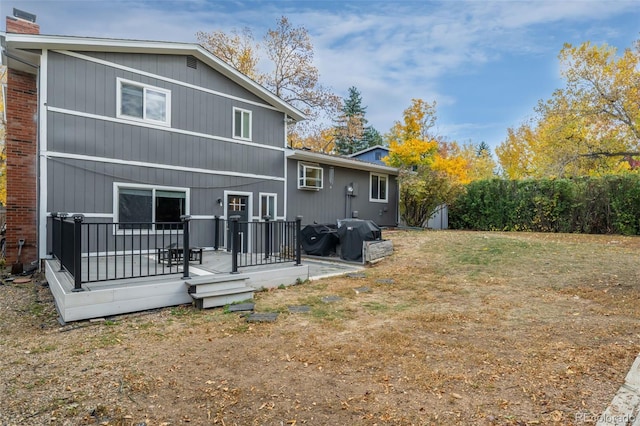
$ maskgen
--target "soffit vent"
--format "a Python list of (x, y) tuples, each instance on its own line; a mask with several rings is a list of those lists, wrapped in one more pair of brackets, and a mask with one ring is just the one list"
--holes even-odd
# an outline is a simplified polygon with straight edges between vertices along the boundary
[(197, 69), (197, 59), (193, 56), (187, 56), (186, 59), (187, 67), (195, 69)]

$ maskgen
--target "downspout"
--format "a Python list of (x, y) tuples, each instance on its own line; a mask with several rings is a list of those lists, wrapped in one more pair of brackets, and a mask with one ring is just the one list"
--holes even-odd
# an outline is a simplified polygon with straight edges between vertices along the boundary
[(38, 208), (37, 222), (38, 236), (38, 255), (39, 259), (43, 259), (47, 257), (47, 220), (48, 204), (47, 189), (48, 161), (46, 155), (48, 148), (47, 134), (48, 128), (47, 120), (48, 118), (46, 111), (48, 100), (48, 86), (47, 82), (48, 74), (48, 50), (43, 48), (40, 61), (41, 66), (38, 69), (37, 91), (38, 95), (37, 122), (37, 168), (38, 172), (37, 177), (37, 192), (36, 201)]
[[(288, 119), (286, 113), (284, 115), (284, 132), (283, 143), (285, 150), (283, 151), (284, 171), (284, 179), (283, 188), (284, 186), (283, 195), (283, 212), (284, 220), (287, 221), (288, 219), (287, 213), (288, 213), (287, 209), (289, 200), (288, 199), (288, 184), (289, 186), (288, 177), (288, 158), (286, 150), (288, 146), (287, 140), (288, 126)], [(278, 220), (275, 217), (274, 220)]]

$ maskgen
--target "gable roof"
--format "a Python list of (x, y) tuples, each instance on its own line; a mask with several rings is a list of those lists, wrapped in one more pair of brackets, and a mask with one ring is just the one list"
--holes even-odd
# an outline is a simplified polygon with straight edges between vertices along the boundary
[(379, 145), (375, 145), (375, 146), (367, 148), (363, 150), (348, 155), (348, 157), (357, 157), (368, 152), (378, 149), (382, 149), (388, 153), (389, 152), (389, 148), (384, 146)]
[(277, 96), (270, 91), (226, 63), (205, 49), (200, 44), (188, 43), (98, 38), (69, 36), (41, 35), (8, 33), (0, 34), (4, 38), (2, 63), (7, 64), (11, 67), (22, 68), (26, 67), (32, 70), (39, 65), (40, 50), (44, 49), (59, 50), (79, 50), (101, 52), (156, 54), (190, 55), (196, 58), (255, 95), (268, 104), (287, 114), (292, 120), (299, 121), (306, 119), (304, 113)]
[(287, 149), (286, 154), (287, 158), (303, 161), (313, 162), (347, 168), (359, 170), (397, 175), (399, 174), (399, 169), (397, 168), (347, 157), (332, 155), (311, 151), (292, 149)]

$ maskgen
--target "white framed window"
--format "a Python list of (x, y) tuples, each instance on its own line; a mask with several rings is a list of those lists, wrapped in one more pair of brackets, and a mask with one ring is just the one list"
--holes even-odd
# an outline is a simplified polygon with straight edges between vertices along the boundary
[(153, 232), (160, 232), (170, 229), (182, 229), (182, 225), (175, 226), (175, 222), (181, 222), (180, 216), (189, 214), (189, 188), (161, 187), (136, 184), (114, 183), (114, 204), (115, 220), (118, 224), (117, 231), (130, 229), (149, 230)]
[(271, 219), (269, 220), (276, 220), (277, 214), (277, 194), (273, 193), (260, 193), (260, 220), (263, 220), (264, 216), (269, 215)]
[(168, 90), (137, 82), (117, 78), (117, 117), (135, 121), (146, 122), (168, 126), (171, 126), (171, 92)]
[(251, 141), (252, 137), (252, 111), (233, 107), (233, 137), (239, 139)]
[(319, 190), (323, 188), (323, 168), (317, 164), (313, 164), (298, 162), (298, 189), (315, 190)]
[(369, 201), (374, 202), (388, 202), (388, 175), (370, 173), (370, 196)]

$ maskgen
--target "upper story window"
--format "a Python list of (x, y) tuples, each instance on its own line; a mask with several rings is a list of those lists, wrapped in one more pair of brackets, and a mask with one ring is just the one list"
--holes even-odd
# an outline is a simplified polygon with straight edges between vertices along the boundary
[(382, 152), (378, 151), (374, 153), (375, 157), (375, 161), (376, 160), (380, 161), (382, 158)]
[(156, 124), (170, 126), (171, 122), (171, 91), (144, 84), (117, 78), (117, 117)]
[(252, 115), (251, 111), (238, 108), (233, 108), (233, 137), (239, 139), (248, 140), (252, 140)]
[(298, 163), (298, 189), (303, 189), (318, 190), (323, 188), (323, 168), (317, 165), (313, 165), (304, 163)]
[(371, 173), (370, 176), (370, 201), (375, 202), (388, 202), (388, 176), (384, 175)]

